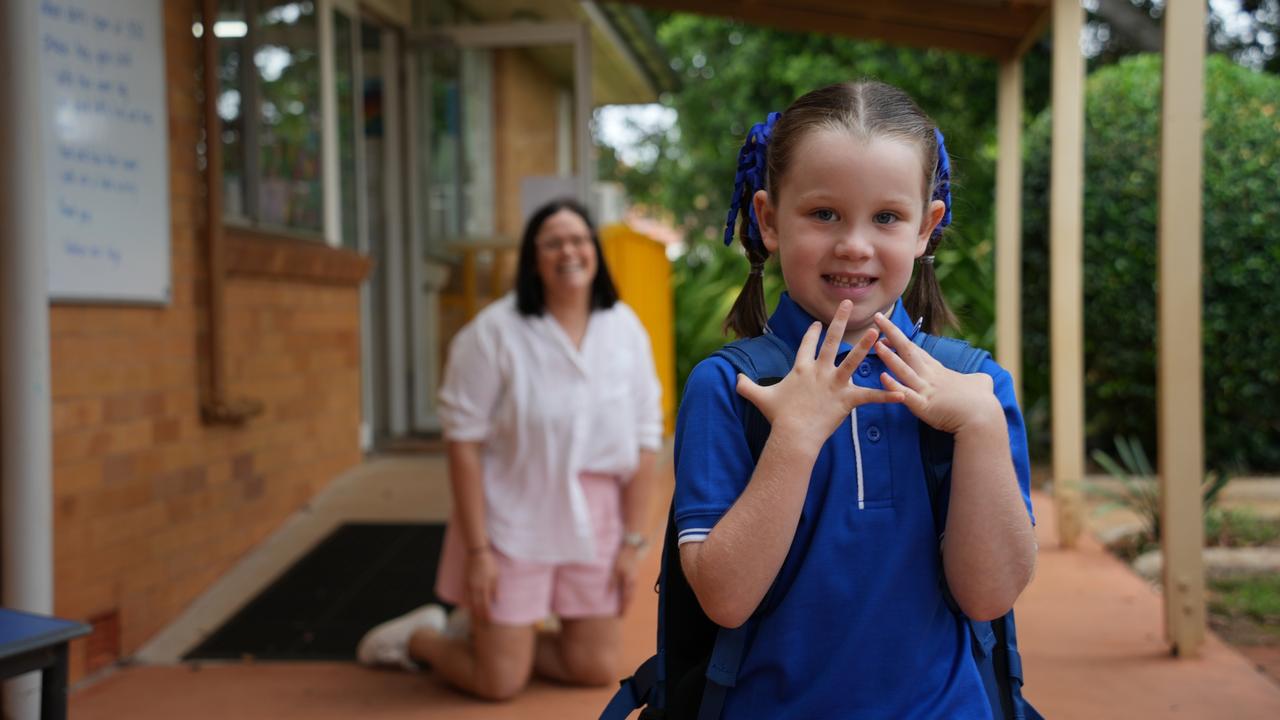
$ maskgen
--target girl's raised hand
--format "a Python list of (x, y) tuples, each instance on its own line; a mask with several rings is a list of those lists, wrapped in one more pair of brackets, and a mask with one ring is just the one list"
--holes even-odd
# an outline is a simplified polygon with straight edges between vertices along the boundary
[(878, 356), (892, 373), (881, 373), (882, 387), (900, 392), (904, 398), (903, 402), (917, 417), (936, 429), (955, 434), (979, 424), (998, 423), (1003, 427), (1003, 410), (993, 391), (993, 379), (985, 373), (962, 374), (947, 368), (913, 342), (890, 320), (881, 313), (877, 313), (873, 321), (885, 335), (876, 345)]
[(854, 408), (867, 403), (903, 402), (903, 394), (895, 389), (877, 390), (856, 386), (850, 379), (854, 371), (867, 355), (877, 336), (875, 328), (868, 329), (840, 364), (836, 365), (835, 360), (853, 304), (846, 300), (839, 305), (820, 349), (815, 352), (821, 329), (820, 323), (814, 322), (805, 334), (798, 351), (793, 368), (778, 384), (761, 387), (745, 375), (739, 374), (737, 392), (757, 407), (770, 423), (774, 432), (781, 430), (789, 437), (809, 444), (816, 452)]

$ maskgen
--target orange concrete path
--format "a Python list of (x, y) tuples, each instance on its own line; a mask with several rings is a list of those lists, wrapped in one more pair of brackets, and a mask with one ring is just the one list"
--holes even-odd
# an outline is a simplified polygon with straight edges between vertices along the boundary
[[(1255, 670), (1241, 655), (1211, 636), (1200, 660), (1170, 659), (1162, 640), (1160, 596), (1092, 541), (1075, 551), (1057, 550), (1052, 540), (1053, 505), (1045, 496), (1035, 496), (1041, 546), (1037, 576), (1018, 604), (1019, 630), (1028, 682), (1027, 694), (1048, 718), (1092, 720), (1108, 718), (1179, 718), (1247, 720), (1280, 719), (1280, 687)], [(576, 690), (536, 683), (516, 701), (502, 705), (479, 704), (452, 693), (431, 676), (364, 669), (349, 663), (270, 663), (215, 665), (206, 663), (198, 669), (187, 666), (126, 668), (73, 694), (70, 706), (72, 720), (175, 718), (198, 720), (221, 718), (326, 720), (332, 718), (491, 720), (551, 718), (595, 718), (612, 690)], [(656, 602), (653, 593), (642, 593), (627, 619), (625, 643), (629, 663), (637, 663), (651, 652)], [(647, 576), (656, 576), (656, 552), (648, 560)]]

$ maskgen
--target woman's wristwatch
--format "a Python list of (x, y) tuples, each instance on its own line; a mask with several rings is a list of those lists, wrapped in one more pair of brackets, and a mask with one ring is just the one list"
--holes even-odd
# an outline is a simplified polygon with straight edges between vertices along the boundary
[(622, 545), (638, 550), (642, 550), (648, 547), (649, 542), (647, 538), (643, 533), (637, 532), (625, 532), (622, 538)]

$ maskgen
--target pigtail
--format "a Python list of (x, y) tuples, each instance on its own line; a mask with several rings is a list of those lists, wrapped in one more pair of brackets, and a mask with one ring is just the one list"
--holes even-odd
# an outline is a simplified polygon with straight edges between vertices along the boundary
[(753, 198), (757, 191), (765, 188), (768, 140), (781, 113), (773, 112), (768, 115), (766, 121), (753, 126), (740, 150), (733, 194), (726, 222), (724, 238), (726, 245), (732, 244), (737, 223), (737, 236), (743, 247), (750, 264), (749, 274), (723, 325), (724, 332), (732, 331), (737, 337), (754, 337), (764, 334), (768, 319), (763, 281), (763, 268), (770, 255), (763, 243), (754, 209)]
[(911, 317), (922, 319), (922, 329), (931, 334), (941, 334), (948, 329), (958, 327), (958, 321), (945, 299), (934, 266), (934, 249), (941, 238), (940, 232), (930, 242), (925, 254), (919, 258), (913, 279), (903, 297), (903, 303)]
[[(739, 239), (743, 246), (750, 265), (750, 270), (744, 285), (725, 320), (722, 328), (725, 333), (732, 331), (738, 338), (755, 337), (764, 334), (768, 317), (763, 280), (763, 272), (764, 266), (770, 255), (762, 243), (749, 241), (749, 227), (754, 220), (745, 213), (741, 220)], [(749, 192), (754, 196), (754, 190), (743, 190), (744, 194)]]
[(931, 200), (942, 200), (945, 205), (945, 211), (942, 219), (933, 231), (924, 253), (917, 261), (917, 267), (912, 281), (904, 295), (903, 302), (909, 314), (922, 320), (922, 329), (931, 334), (941, 334), (945, 329), (958, 327), (958, 321), (945, 299), (934, 266), (936, 248), (941, 244), (945, 228), (950, 225), (952, 217), (951, 180), (951, 170), (942, 132), (935, 128), (937, 147), (937, 160)]

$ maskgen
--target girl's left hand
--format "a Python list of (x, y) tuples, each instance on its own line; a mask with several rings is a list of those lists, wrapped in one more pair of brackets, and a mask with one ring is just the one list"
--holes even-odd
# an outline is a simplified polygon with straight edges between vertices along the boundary
[(891, 321), (881, 313), (877, 313), (873, 319), (884, 336), (876, 344), (877, 355), (893, 374), (881, 373), (881, 380), (885, 390), (903, 392), (905, 405), (921, 420), (940, 431), (957, 434), (972, 426), (998, 422), (1003, 425), (1003, 410), (994, 394), (992, 377), (982, 372), (964, 374), (948, 369), (912, 341)]
[(624, 613), (632, 600), (636, 586), (636, 580), (638, 573), (639, 549), (629, 545), (623, 545), (618, 549), (613, 566), (613, 581), (617, 586), (619, 594), (619, 614)]

